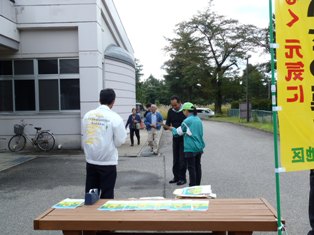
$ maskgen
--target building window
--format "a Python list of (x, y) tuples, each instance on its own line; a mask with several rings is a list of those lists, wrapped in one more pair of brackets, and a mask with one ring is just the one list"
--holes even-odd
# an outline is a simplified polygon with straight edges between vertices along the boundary
[(15, 60), (14, 63), (14, 74), (17, 75), (33, 75), (34, 73), (34, 69), (33, 60)]
[(56, 59), (42, 59), (38, 60), (38, 74), (58, 74), (58, 60)]
[(61, 102), (61, 109), (64, 110), (75, 110), (80, 109), (80, 94), (79, 83), (79, 79), (64, 79), (60, 80)]
[(58, 84), (58, 80), (56, 79), (53, 79), (49, 80), (39, 80), (39, 110), (59, 110), (59, 99)]
[(0, 111), (10, 112), (13, 111), (12, 88), (12, 81), (10, 80), (4, 80), (0, 81)]
[(78, 59), (60, 59), (60, 74), (74, 74), (79, 73), (79, 63)]
[(43, 111), (56, 111), (79, 110), (80, 106), (79, 68), (79, 60), (70, 58), (61, 58), (59, 59), (35, 59), (4, 61), (0, 61), (0, 112), (30, 111), (34, 111), (38, 112)]
[(0, 76), (3, 75), (12, 75), (12, 61), (0, 61)]
[(35, 80), (15, 80), (14, 83), (15, 103), (15, 107), (16, 111), (35, 111)]

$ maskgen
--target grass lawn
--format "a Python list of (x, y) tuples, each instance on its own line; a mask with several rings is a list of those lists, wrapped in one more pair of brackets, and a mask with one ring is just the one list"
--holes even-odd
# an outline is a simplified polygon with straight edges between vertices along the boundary
[(271, 123), (265, 123), (250, 121), (252, 122), (247, 123), (246, 120), (240, 119), (237, 117), (228, 117), (222, 116), (220, 117), (213, 117), (209, 119), (211, 120), (225, 122), (235, 123), (236, 124), (246, 126), (273, 133), (273, 124)]

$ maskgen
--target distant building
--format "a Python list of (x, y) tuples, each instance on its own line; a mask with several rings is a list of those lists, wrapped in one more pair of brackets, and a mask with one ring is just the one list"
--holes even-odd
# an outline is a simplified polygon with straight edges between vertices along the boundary
[[(85, 113), (99, 105), (99, 91), (104, 88), (112, 88), (116, 91), (117, 97), (113, 111), (117, 112), (126, 120), (131, 108), (135, 106), (135, 66), (132, 48), (112, 0), (8, 0), (0, 0), (0, 137), (8, 138), (13, 135), (13, 125), (23, 119), (27, 122), (50, 130), (56, 135), (56, 143), (68, 149), (81, 147), (81, 120)], [(30, 133), (35, 132), (31, 126), (25, 130)]]

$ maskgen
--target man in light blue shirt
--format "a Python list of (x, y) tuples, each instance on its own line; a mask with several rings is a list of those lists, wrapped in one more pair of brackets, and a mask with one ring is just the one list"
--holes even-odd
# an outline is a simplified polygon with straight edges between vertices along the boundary
[(157, 106), (153, 104), (152, 106), (151, 104), (151, 112), (148, 113), (145, 119), (145, 123), (147, 131), (148, 131), (148, 144), (151, 148), (151, 149), (154, 154), (158, 154), (156, 139), (159, 130), (160, 130), (163, 119), (162, 115), (158, 112), (155, 110), (157, 110)]

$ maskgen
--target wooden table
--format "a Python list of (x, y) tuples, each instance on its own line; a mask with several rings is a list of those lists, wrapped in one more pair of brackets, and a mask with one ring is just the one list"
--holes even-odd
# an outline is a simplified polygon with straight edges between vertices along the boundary
[(34, 221), (34, 230), (62, 230), (64, 235), (81, 235), (85, 231), (100, 231), (104, 230), (111, 231), (125, 231), (132, 232), (136, 231), (145, 232), (150, 231), (159, 232), (166, 231), (177, 232), (181, 231), (196, 232), (206, 232), (216, 234), (226, 234), (227, 230), (229, 235), (247, 235), (251, 234), (255, 231), (277, 231), (277, 221), (276, 212), (270, 204), (263, 198), (258, 198), (254, 199), (210, 199), (208, 211), (117, 211), (113, 212), (109, 211), (102, 211), (96, 210), (107, 200), (100, 200), (95, 204), (91, 206), (85, 206), (74, 209), (50, 209), (38, 217)]

